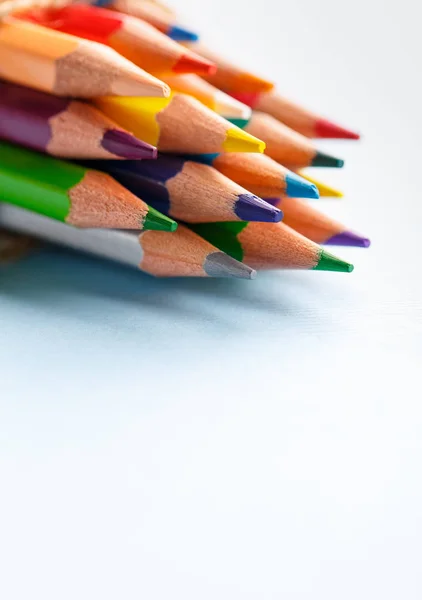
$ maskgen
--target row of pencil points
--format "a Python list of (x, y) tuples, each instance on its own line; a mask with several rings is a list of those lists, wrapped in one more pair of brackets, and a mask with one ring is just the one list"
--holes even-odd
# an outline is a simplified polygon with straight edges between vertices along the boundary
[[(323, 268), (331, 270), (351, 270), (350, 265), (330, 255), (315, 243), (367, 246), (369, 241), (329, 219), (298, 198), (318, 198), (317, 186), (292, 171), (308, 166), (342, 166), (342, 161), (317, 151), (311, 136), (354, 138), (358, 136), (317, 117), (277, 95), (268, 81), (241, 71), (198, 45), (199, 54), (187, 50), (143, 21), (119, 13), (90, 6), (74, 5), (60, 9), (38, 10), (5, 19), (0, 27), (0, 56), (13, 57), (14, 52), (35, 65), (30, 71), (11, 70), (12, 61), (1, 61), (0, 74), (7, 82), (0, 83), (0, 138), (21, 146), (0, 145), (0, 176), (10, 197), (1, 198), (16, 207), (2, 208), (1, 223), (17, 229), (27, 210), (37, 213), (37, 230), (21, 227), (30, 234), (40, 230), (39, 219), (57, 219), (47, 238), (59, 242), (67, 223), (81, 227), (160, 229), (135, 235), (136, 239), (161, 239), (163, 247), (183, 236), (209, 244), (221, 264), (222, 248), (232, 257), (226, 274), (251, 277), (252, 272), (234, 266), (233, 256), (255, 268)], [(222, 274), (217, 269), (181, 272), (174, 259), (174, 252), (150, 272), (157, 275)], [(148, 0), (132, 0), (124, 5), (131, 13), (157, 6)], [(24, 150), (23, 146), (61, 157), (86, 161), (82, 166)], [(50, 77), (38, 66), (58, 46), (62, 54), (47, 63)], [(163, 232), (176, 229), (175, 218), (191, 227), (179, 226), (177, 235)], [(139, 97), (141, 85), (145, 87), (142, 94), (168, 96), (163, 98)], [(45, 189), (54, 188), (55, 199), (46, 200)], [(93, 101), (89, 103), (63, 97), (75, 95)], [(174, 38), (183, 37), (183, 28), (174, 27)], [(150, 74), (135, 68), (134, 63), (148, 66)], [(134, 240), (134, 236), (120, 231), (120, 239)], [(336, 191), (321, 185), (324, 192), (336, 196)], [(124, 88), (126, 97), (111, 96)], [(75, 52), (80, 60), (68, 60)], [(26, 45), (22, 41), (22, 31), (26, 32)], [(262, 152), (266, 145), (266, 156), (250, 152)]]

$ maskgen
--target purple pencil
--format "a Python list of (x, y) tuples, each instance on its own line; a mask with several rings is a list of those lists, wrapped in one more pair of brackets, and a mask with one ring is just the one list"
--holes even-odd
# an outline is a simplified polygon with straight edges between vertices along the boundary
[(155, 161), (94, 161), (90, 166), (108, 173), (133, 193), (144, 199), (151, 206), (175, 219), (191, 223), (199, 223), (220, 221), (247, 221), (278, 222), (283, 217), (280, 210), (252, 194), (210, 166), (179, 157), (159, 153)]
[(140, 140), (116, 124), (97, 109), (87, 103), (55, 96), (17, 85), (0, 81), (0, 139), (14, 143), (55, 156), (65, 158), (94, 159), (151, 159), (156, 157), (156, 148)]

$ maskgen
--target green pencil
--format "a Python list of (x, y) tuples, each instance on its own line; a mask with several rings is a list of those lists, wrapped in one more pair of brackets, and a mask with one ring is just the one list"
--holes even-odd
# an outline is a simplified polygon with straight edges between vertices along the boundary
[(75, 226), (84, 227), (130, 229), (151, 229), (169, 231), (174, 231), (178, 225), (174, 221), (158, 212), (118, 183), (109, 175), (44, 155), (0, 141), (0, 184), (1, 200)]
[(239, 261), (248, 263), (252, 268), (259, 270), (270, 269), (304, 269), (347, 272), (354, 270), (352, 265), (327, 252), (320, 246), (295, 231), (283, 223), (235, 222), (226, 223), (198, 224), (190, 226), (194, 231), (209, 242)]

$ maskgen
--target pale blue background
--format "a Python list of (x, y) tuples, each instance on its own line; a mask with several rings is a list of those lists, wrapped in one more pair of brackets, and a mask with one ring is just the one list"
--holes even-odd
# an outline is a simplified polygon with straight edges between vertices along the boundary
[[(346, 124), (360, 128), (365, 134), (362, 144), (326, 143), (320, 146), (346, 157), (347, 167), (340, 173), (317, 171), (314, 175), (345, 188), (346, 200), (320, 201), (326, 211), (373, 238), (372, 249), (338, 251), (356, 264), (354, 274), (286, 273), (261, 274), (255, 282), (158, 280), (103, 262), (62, 251), (46, 251), (0, 272), (1, 387), (0, 398), (0, 597), (5, 600), (115, 600), (216, 600), (339, 600), (421, 600), (422, 468), (420, 232), (421, 45), (418, 19), (412, 1), (341, 3), (331, 0), (242, 4), (240, 0), (201, 2), (179, 0), (184, 13), (226, 51), (277, 79), (281, 89)], [(238, 28), (224, 23), (220, 13), (229, 5)]]

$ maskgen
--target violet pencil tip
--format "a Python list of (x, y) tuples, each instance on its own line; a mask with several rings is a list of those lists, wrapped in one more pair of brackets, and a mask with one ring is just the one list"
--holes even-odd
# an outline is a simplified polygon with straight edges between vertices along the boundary
[(372, 242), (369, 239), (354, 232), (350, 231), (345, 231), (333, 236), (326, 241), (325, 244), (330, 245), (357, 247), (368, 248)]
[(157, 156), (157, 149), (153, 146), (137, 138), (131, 134), (122, 130), (114, 129), (109, 129), (104, 133), (101, 144), (103, 148), (112, 154), (121, 158), (133, 160), (150, 159), (155, 159)]
[(235, 203), (235, 213), (240, 220), (247, 221), (272, 222), (272, 223), (281, 221), (283, 214), (281, 210), (258, 197), (252, 194), (239, 194)]

